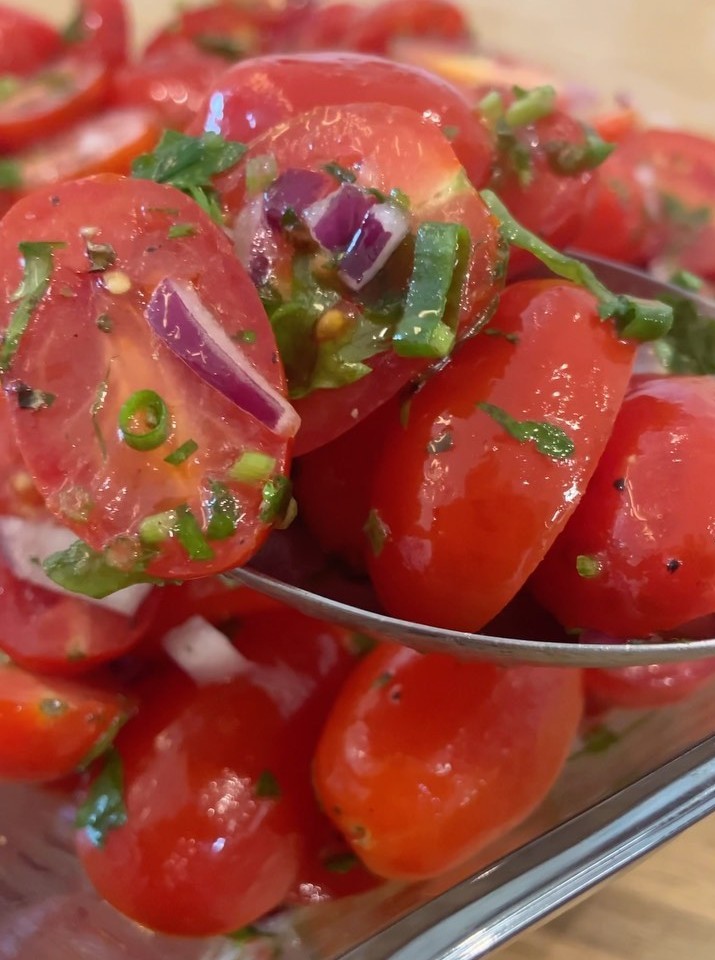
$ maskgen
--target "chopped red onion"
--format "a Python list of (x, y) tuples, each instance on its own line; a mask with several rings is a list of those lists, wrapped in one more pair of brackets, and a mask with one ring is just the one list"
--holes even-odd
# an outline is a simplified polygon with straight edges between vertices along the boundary
[(167, 633), (161, 641), (166, 652), (175, 662), (198, 686), (226, 682), (250, 670), (250, 663), (231, 643), (227, 636), (201, 617), (194, 616)]
[(342, 280), (353, 290), (360, 289), (376, 276), (409, 232), (409, 218), (407, 212), (395, 203), (381, 203), (372, 207), (352, 241), (340, 263), (339, 274)]
[(349, 246), (368, 212), (378, 202), (374, 196), (350, 183), (344, 183), (335, 192), (311, 205), (304, 210), (302, 218), (308, 227), (313, 237), (322, 247), (331, 252), (343, 251)]
[(51, 554), (65, 550), (77, 539), (76, 535), (64, 527), (49, 521), (40, 521), (11, 516), (1, 516), (0, 521), (0, 549), (14, 576), (20, 580), (51, 592), (73, 597), (87, 603), (100, 606), (127, 617), (133, 616), (152, 588), (150, 584), (137, 584), (118, 591), (102, 599), (96, 599), (78, 595), (61, 587), (48, 577), (42, 568), (41, 561)]
[(278, 436), (288, 438), (295, 435), (300, 425), (300, 419), (291, 405), (252, 365), (242, 350), (232, 341), (189, 284), (165, 278), (157, 286), (151, 296), (145, 315), (149, 324), (170, 350), (204, 381), (244, 411), (257, 419)]
[(290, 208), (301, 218), (305, 209), (316, 201), (324, 189), (329, 177), (321, 172), (289, 168), (277, 177), (264, 193), (265, 218), (271, 226), (280, 229), (283, 225), (283, 217)]

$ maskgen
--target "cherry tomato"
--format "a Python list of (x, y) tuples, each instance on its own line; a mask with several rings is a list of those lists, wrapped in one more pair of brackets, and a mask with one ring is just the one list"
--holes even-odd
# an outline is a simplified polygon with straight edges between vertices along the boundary
[(123, 0), (79, 0), (79, 7), (77, 15), (68, 32), (68, 42), (70, 50), (78, 57), (98, 60), (115, 69), (126, 61), (129, 47), (129, 26), (127, 12)]
[(370, 53), (389, 55), (394, 42), (402, 37), (423, 38), (432, 41), (436, 39), (467, 46), (471, 39), (469, 21), (464, 12), (449, 0), (386, 0), (366, 10), (351, 28), (350, 41), (353, 49)]
[(334, 2), (317, 8), (301, 22), (295, 46), (298, 50), (315, 51), (336, 50), (350, 48), (352, 31), (363, 11), (360, 5), (350, 2)]
[(202, 105), (207, 92), (226, 68), (226, 60), (221, 57), (203, 52), (188, 40), (181, 39), (170, 50), (146, 56), (140, 61), (123, 66), (113, 75), (111, 101), (114, 105), (151, 108), (168, 128), (184, 129)]
[(17, 445), (12, 435), (12, 428), (9, 405), (4, 392), (0, 391), (0, 435), (3, 439), (0, 445), (0, 515), (12, 515), (30, 519), (44, 519), (47, 515), (43, 500), (36, 487), (31, 476), (28, 472)]
[(715, 673), (715, 661), (711, 659), (671, 664), (657, 664), (645, 666), (634, 666), (618, 669), (594, 669), (585, 671), (585, 689), (588, 696), (602, 707), (614, 707), (632, 709), (652, 709), (678, 702), (688, 697), (710, 680)]
[(129, 712), (129, 703), (119, 694), (67, 680), (56, 678), (41, 678), (10, 664), (2, 664), (0, 671), (0, 779), (20, 781), (49, 781), (69, 775), (122, 724)]
[[(402, 310), (413, 259), (409, 236), (372, 280), (354, 293), (341, 281), (337, 270), (315, 246), (306, 248), (287, 231), (269, 225), (265, 211), (265, 194), (248, 191), (245, 174), (254, 158), (273, 157), (278, 174), (290, 170), (318, 172), (323, 196), (334, 194), (340, 185), (324, 168), (336, 164), (353, 178), (359, 191), (376, 190), (386, 197), (396, 187), (409, 199), (408, 228), (411, 237), (424, 222), (459, 223), (469, 234), (469, 251), (453, 282), (459, 285), (449, 296), (455, 304), (454, 321), (460, 330), (471, 329), (490, 306), (501, 283), (498, 268), (502, 257), (501, 241), (496, 222), (468, 180), (448, 142), (433, 124), (404, 108), (364, 104), (352, 107), (322, 107), (282, 124), (252, 142), (244, 163), (217, 183), (233, 223), (238, 252), (269, 305), (288, 379), (289, 391), (303, 423), (296, 439), (296, 455), (307, 452), (337, 437), (396, 393), (403, 384), (428, 364), (429, 360), (399, 356), (389, 345), (391, 315), (384, 305), (390, 299)], [(420, 164), (405, 164), (394, 145), (420, 142)], [(312, 283), (319, 289), (308, 297), (309, 311), (289, 307), (294, 297), (305, 299)], [(375, 321), (365, 327), (365, 315), (371, 311)], [(314, 303), (327, 304), (319, 314)]]
[(413, 880), (435, 876), (466, 861), (484, 847), (524, 819), (544, 798), (563, 766), (582, 714), (581, 671), (527, 666), (507, 668), (488, 663), (467, 662), (441, 655), (428, 655), (387, 643), (366, 656), (343, 687), (325, 727), (316, 754), (314, 772), (320, 802), (370, 869), (383, 877)]
[[(445, 81), (419, 68), (365, 55), (346, 53), (278, 55), (253, 59), (237, 64), (224, 74), (219, 84), (214, 88), (189, 130), (195, 134), (203, 130), (221, 133), (226, 138), (247, 142), (297, 115), (318, 107), (348, 104), (388, 103), (393, 106), (408, 107), (450, 134), (452, 146), (475, 186), (486, 186), (493, 157), (493, 148), (487, 133), (472, 111), (466, 98)], [(325, 84), (326, 75), (331, 76), (330, 85)]]
[[(54, 250), (46, 290), (34, 307), (16, 354), (8, 358), (8, 385), (29, 384), (39, 391), (39, 409), (13, 403), (12, 415), (23, 455), (51, 511), (96, 550), (105, 550), (110, 566), (168, 578), (201, 576), (244, 562), (267, 536), (272, 520), (263, 507), (264, 484), (231, 479), (227, 473), (244, 453), (264, 454), (269, 483), (279, 486), (286, 469), (289, 443), (232, 403), (192, 371), (153, 332), (144, 316), (147, 298), (166, 277), (189, 284), (203, 305), (230, 336), (250, 328), (253, 340), (241, 349), (274, 392), (283, 390), (282, 369), (274, 360), (275, 342), (252, 283), (234, 257), (230, 242), (190, 198), (165, 185), (104, 175), (37, 192), (19, 202), (5, 218), (0, 243), (3, 265), (0, 286), (7, 298), (3, 326), (9, 324), (22, 271), (19, 242), (65, 243)], [(166, 461), (190, 443), (177, 462)], [(170, 232), (177, 224), (183, 225), (175, 237)], [(51, 405), (41, 398), (53, 394)]]
[(25, 152), (12, 157), (18, 168), (23, 190), (30, 191), (53, 183), (98, 173), (128, 173), (134, 158), (153, 149), (160, 136), (160, 130), (153, 113), (145, 109), (126, 108), (111, 110), (82, 121), (59, 134), (53, 139), (38, 143)]
[(712, 501), (702, 481), (715, 466), (715, 385), (709, 377), (643, 378), (625, 399), (611, 437), (581, 505), (534, 576), (531, 586), (540, 602), (566, 627), (595, 629), (617, 637), (647, 637), (715, 611), (715, 548), (711, 533), (715, 519)]
[(601, 321), (594, 298), (580, 288), (558, 281), (529, 281), (508, 286), (486, 331), (465, 342), (445, 369), (427, 382), (411, 401), (407, 426), (394, 429), (384, 442), (382, 459), (376, 471), (371, 503), (369, 567), (372, 581), (388, 612), (396, 616), (459, 630), (475, 630), (493, 618), (518, 591), (572, 514), (604, 448), (628, 382), (635, 349), (617, 338), (611, 323)]
[(98, 108), (106, 98), (109, 84), (109, 73), (106, 66), (97, 60), (66, 56), (22, 81), (18, 87), (0, 102), (0, 150), (17, 151), (36, 141), (50, 137)]
[(32, 74), (60, 53), (61, 47), (61, 38), (56, 29), (39, 19), (14, 7), (3, 4), (0, 7), (0, 75), (10, 75), (23, 76)]

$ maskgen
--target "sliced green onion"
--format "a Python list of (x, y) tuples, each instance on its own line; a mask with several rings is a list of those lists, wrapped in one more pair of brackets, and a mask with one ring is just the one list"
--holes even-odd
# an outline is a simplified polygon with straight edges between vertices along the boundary
[(246, 174), (246, 185), (247, 193), (251, 196), (255, 196), (264, 192), (276, 179), (278, 175), (278, 168), (275, 156), (269, 153), (256, 156), (248, 159), (245, 166)]
[(574, 143), (567, 141), (553, 141), (545, 144), (545, 151), (553, 168), (559, 173), (567, 175), (574, 175), (600, 166), (615, 149), (615, 144), (609, 143), (602, 139), (595, 131), (587, 130), (585, 134), (585, 139), (583, 143)]
[(509, 126), (514, 127), (528, 125), (552, 113), (556, 102), (556, 91), (552, 86), (544, 85), (535, 88), (529, 91), (518, 91), (515, 87), (516, 99), (506, 110), (505, 119)]
[(278, 523), (288, 515), (292, 498), (292, 487), (290, 479), (283, 475), (279, 475), (267, 481), (263, 486), (262, 499), (259, 514), (259, 518), (263, 523), (274, 524)]
[(194, 453), (198, 450), (199, 446), (197, 442), (190, 438), (182, 444), (175, 450), (164, 458), (165, 462), (171, 465), (177, 466), (182, 464)]
[(178, 519), (175, 511), (170, 510), (160, 513), (151, 515), (145, 518), (141, 523), (138, 530), (138, 534), (142, 543), (153, 546), (163, 543), (168, 539), (176, 532)]
[(119, 427), (125, 442), (133, 449), (142, 451), (153, 450), (165, 442), (170, 431), (170, 418), (168, 409), (162, 397), (153, 390), (140, 390), (131, 395), (119, 410)]
[(261, 483), (267, 481), (275, 470), (276, 462), (275, 458), (257, 451), (245, 451), (236, 461), (228, 471), (228, 477), (237, 482), (251, 484)]
[(214, 482), (212, 486), (212, 498), (209, 505), (209, 522), (207, 528), (206, 535), (209, 540), (220, 540), (229, 538), (235, 534), (240, 518), (238, 504), (232, 493), (222, 483)]
[(209, 560), (214, 557), (214, 553), (207, 541), (196, 518), (188, 506), (184, 504), (175, 509), (177, 520), (175, 533), (177, 538), (191, 560)]
[(598, 577), (602, 571), (602, 564), (597, 558), (589, 555), (578, 555), (576, 558), (576, 569), (579, 576), (585, 579), (592, 579)]
[(6, 372), (10, 369), (13, 359), (34, 312), (48, 289), (53, 268), (53, 254), (54, 250), (64, 247), (65, 243), (53, 242), (21, 242), (18, 248), (23, 259), (24, 269), (22, 280), (16, 291), (10, 296), (9, 301), (17, 304), (13, 312), (0, 349), (0, 372)]
[(673, 311), (671, 307), (658, 301), (646, 300), (612, 293), (595, 275), (586, 264), (555, 249), (517, 222), (498, 197), (491, 190), (481, 190), (480, 195), (494, 216), (500, 221), (502, 235), (507, 242), (529, 252), (549, 268), (554, 274), (577, 284), (592, 293), (599, 302), (599, 312), (602, 318), (612, 318), (615, 322), (619, 335), (625, 338), (643, 341), (658, 339), (667, 334), (673, 324)]
[(462, 274), (460, 267), (465, 258), (464, 249), (469, 243), (469, 232), (458, 223), (423, 222), (418, 229), (415, 242), (414, 265), (408, 288), (404, 313), (393, 334), (393, 349), (400, 356), (437, 358), (448, 355), (454, 344), (457, 332), (446, 320), (450, 301), (450, 291), (456, 278)]
[(197, 232), (197, 225), (190, 223), (175, 223), (169, 229), (167, 235), (168, 239), (175, 239), (184, 238), (190, 236), (194, 236)]
[(684, 269), (677, 270), (670, 278), (669, 282), (674, 285), (678, 286), (687, 291), (694, 292), (698, 292), (702, 289), (704, 282), (703, 278), (694, 273)]
[(504, 116), (505, 106), (504, 100), (500, 92), (493, 90), (488, 93), (481, 99), (477, 105), (477, 110), (489, 124), (494, 124)]

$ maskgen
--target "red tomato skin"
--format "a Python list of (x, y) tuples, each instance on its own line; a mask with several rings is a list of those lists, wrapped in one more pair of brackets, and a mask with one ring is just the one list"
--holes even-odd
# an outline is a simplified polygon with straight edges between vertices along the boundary
[(78, 26), (79, 38), (69, 44), (69, 49), (80, 56), (100, 60), (113, 70), (126, 62), (129, 48), (129, 21), (127, 9), (123, 0), (80, 0), (80, 22)]
[[(80, 119), (89, 115), (103, 104), (108, 94), (110, 77), (108, 67), (99, 61), (67, 55), (53, 63), (45, 74), (40, 73), (28, 78), (18, 90), (0, 102), (0, 150), (10, 152), (21, 150), (41, 139), (53, 136)], [(47, 75), (54, 76), (60, 75), (66, 79), (59, 85), (51, 79), (47, 80)]]
[(198, 49), (189, 40), (181, 40), (168, 52), (159, 52), (122, 67), (113, 74), (110, 102), (118, 106), (136, 106), (152, 109), (167, 127), (182, 130), (188, 125), (201, 106), (208, 91), (226, 69), (226, 59), (205, 53)]
[(295, 46), (297, 50), (315, 52), (320, 51), (345, 49), (351, 46), (351, 37), (354, 26), (364, 12), (361, 6), (351, 2), (334, 2), (317, 8), (301, 24)]
[[(312, 54), (285, 54), (259, 58), (239, 63), (226, 72), (207, 98), (189, 131), (195, 134), (203, 130), (220, 133), (227, 138), (247, 142), (298, 115), (319, 107), (380, 103), (412, 109), (440, 128), (447, 126), (456, 128), (457, 132), (451, 144), (470, 179), (477, 187), (486, 186), (493, 157), (493, 147), (483, 126), (474, 115), (466, 98), (447, 82), (419, 68), (365, 55), (331, 52)], [(325, 85), (325, 76), (330, 74), (331, 84)]]
[[(471, 246), (460, 298), (458, 324), (461, 332), (469, 330), (491, 307), (504, 279), (497, 268), (503, 260), (503, 246), (497, 222), (466, 178), (450, 144), (433, 125), (408, 108), (359, 103), (343, 107), (321, 107), (274, 128), (252, 142), (245, 159), (272, 153), (280, 168), (321, 169), (326, 163), (337, 162), (344, 167), (359, 167), (356, 185), (388, 193), (398, 185), (411, 199), (413, 230), (423, 220), (459, 222), (469, 230)], [(401, 357), (388, 348), (367, 361), (372, 373), (330, 392), (328, 403), (323, 388), (293, 400), (302, 422), (293, 453), (298, 457), (336, 438), (395, 395), (403, 385), (426, 368), (428, 360)], [(217, 187), (235, 225), (235, 233), (245, 251), (240, 251), (250, 273), (256, 251), (264, 254), (278, 286), (286, 285), (295, 251), (284, 237), (259, 224), (252, 242), (248, 230), (244, 234), (241, 216), (251, 212), (255, 199), (247, 197), (244, 163), (218, 181)], [(405, 166), (394, 144), (421, 142), (423, 163)]]
[(370, 869), (383, 877), (414, 880), (435, 876), (463, 862), (525, 818), (544, 798), (563, 766), (581, 717), (583, 705), (581, 674), (576, 670), (521, 666), (507, 668), (489, 663), (466, 662), (442, 655), (426, 655), (392, 644), (384, 644), (365, 657), (344, 687), (333, 708), (316, 751), (314, 776), (317, 792), (323, 806)]
[(1, 4), (0, 9), (0, 74), (11, 74), (19, 76), (27, 76), (41, 68), (61, 51), (61, 39), (58, 30), (41, 20), (12, 6)]
[[(25, 418), (17, 405), (11, 411), (24, 458), (51, 512), (98, 551), (136, 535), (142, 519), (186, 502), (199, 520), (206, 509), (205, 477), (222, 477), (244, 449), (262, 449), (275, 459), (277, 472), (287, 472), (290, 444), (275, 437), (256, 420), (243, 418), (235, 406), (194, 375), (191, 381), (191, 402), (183, 392), (187, 381), (186, 366), (155, 337), (144, 350), (148, 328), (143, 317), (145, 299), (163, 277), (186, 278), (229, 333), (233, 324), (249, 326), (257, 335), (246, 353), (276, 390), (284, 390), (282, 368), (276, 361), (275, 341), (252, 283), (235, 259), (229, 240), (191, 200), (169, 186), (105, 175), (56, 186), (21, 200), (5, 218), (0, 244), (6, 266), (0, 284), (7, 295), (17, 288), (22, 274), (16, 244), (25, 240), (66, 241), (66, 246), (56, 251), (49, 290), (35, 311), (12, 364), (11, 377), (26, 383), (40, 383), (57, 397), (52, 406)], [(197, 563), (171, 537), (146, 569), (150, 575), (167, 578), (204, 576), (244, 562), (264, 540), (271, 527), (258, 519), (262, 489), (228, 483), (247, 514), (235, 536), (211, 542), (213, 558)], [(177, 425), (165, 444), (147, 452), (134, 450), (122, 442), (117, 426), (120, 405), (136, 389), (146, 389), (147, 383), (159, 387)], [(132, 289), (115, 297), (104, 287), (101, 273), (91, 273), (81, 230), (90, 210), (95, 242), (109, 242), (116, 254), (115, 269), (127, 271)], [(206, 436), (195, 455), (178, 468), (166, 465), (164, 456), (198, 430)], [(74, 417), (75, 433), (66, 429), (78, 408), (89, 410), (110, 364), (113, 381), (94, 425), (91, 416)], [(179, 220), (197, 225), (196, 235), (168, 241), (167, 229)], [(116, 323), (117, 333), (99, 332), (95, 319), (107, 311)], [(77, 340), (83, 345), (82, 385), (74, 359)], [(95, 425), (106, 440), (106, 459), (99, 446)], [(121, 355), (116, 349), (116, 335), (122, 338)], [(101, 476), (114, 478), (113, 484), (102, 484)], [(161, 371), (152, 365), (161, 355)], [(77, 510), (77, 494), (85, 506)]]
[(389, 55), (394, 41), (407, 37), (444, 41), (465, 45), (472, 39), (468, 19), (460, 8), (447, 0), (387, 0), (366, 9), (353, 26), (350, 36), (350, 44), (353, 49), (368, 53)]
[[(529, 281), (508, 286), (488, 327), (518, 337), (518, 342), (482, 333), (464, 343), (446, 368), (424, 385), (411, 402), (407, 427), (394, 430), (385, 443), (382, 461), (376, 471), (371, 503), (385, 537), (368, 555), (370, 577), (384, 606), (392, 615), (458, 630), (475, 631), (495, 616), (518, 591), (567, 521), (584, 490), (605, 445), (628, 382), (634, 353), (633, 345), (618, 341), (610, 323), (599, 319), (596, 301), (582, 289), (557, 281)], [(476, 404), (489, 402), (517, 419), (553, 423), (575, 442), (574, 456), (559, 461), (539, 452), (532, 443), (520, 443)], [(433, 455), (427, 447), (447, 431), (451, 436), (451, 449)]]
[[(642, 378), (625, 399), (607, 446), (581, 505), (535, 574), (530, 586), (538, 600), (569, 628), (595, 629), (616, 637), (639, 638), (667, 630), (715, 611), (715, 550), (710, 532), (715, 521), (712, 503), (701, 482), (715, 467), (715, 385), (707, 377)], [(576, 556), (591, 556), (601, 565), (598, 576), (578, 576)]]
[(657, 664), (645, 666), (635, 666), (619, 669), (591, 669), (584, 672), (585, 691), (591, 700), (606, 708), (638, 709), (653, 709), (670, 705), (682, 701), (695, 692), (711, 679), (715, 673), (715, 661), (710, 659), (672, 664)]
[(130, 711), (130, 703), (117, 693), (96, 687), (58, 678), (43, 678), (6, 663), (0, 669), (0, 780), (27, 782), (51, 781), (71, 774), (83, 761), (97, 743), (125, 720)]

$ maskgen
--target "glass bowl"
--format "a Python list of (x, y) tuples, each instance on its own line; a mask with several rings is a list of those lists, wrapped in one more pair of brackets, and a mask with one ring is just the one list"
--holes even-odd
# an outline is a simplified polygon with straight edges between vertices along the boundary
[[(289, 960), (462, 960), (485, 956), (532, 925), (581, 898), (605, 880), (715, 809), (715, 686), (710, 685), (683, 704), (647, 714), (625, 712), (609, 715), (607, 736), (590, 738), (578, 746), (549, 798), (527, 822), (456, 873), (414, 886), (391, 885), (349, 900), (305, 908), (271, 918), (254, 941), (242, 944), (225, 938), (192, 941), (153, 935), (120, 915), (93, 894), (72, 854), (71, 835), (73, 812), (63, 795), (4, 784), (0, 789), (0, 960), (229, 960), (240, 957), (263, 960), (280, 955)], [(696, 0), (587, 0), (577, 5), (570, 0), (481, 0), (469, 6), (484, 43), (555, 70), (568, 81), (590, 85), (606, 95), (629, 94), (652, 120), (713, 132), (711, 92), (715, 87), (715, 5)], [(175, 0), (134, 1), (134, 16), (142, 33), (166, 20)], [(75, 0), (14, 0), (24, 9), (41, 12), (60, 22), (69, 17)]]

